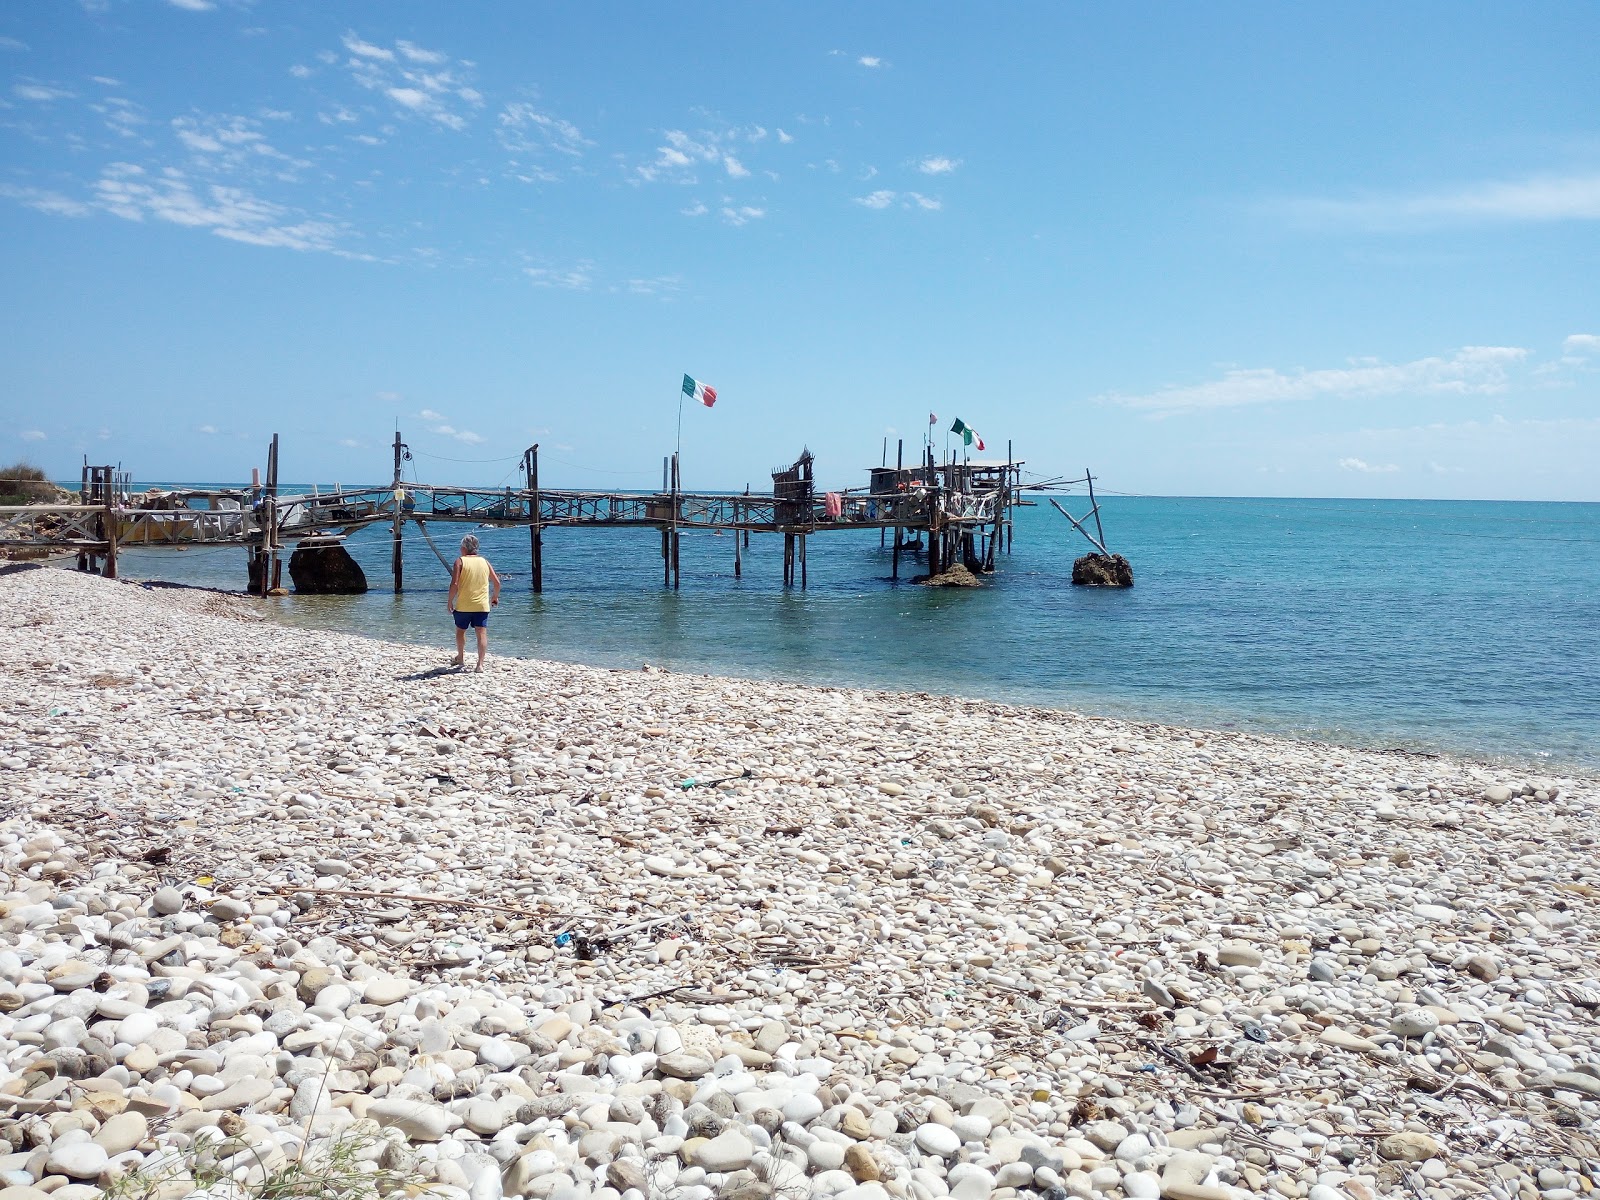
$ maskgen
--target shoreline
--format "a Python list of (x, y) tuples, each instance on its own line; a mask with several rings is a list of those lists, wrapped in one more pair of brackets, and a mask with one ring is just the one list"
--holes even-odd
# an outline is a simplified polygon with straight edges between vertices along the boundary
[[(765, 686), (855, 690), (886, 696), (942, 697), (962, 702), (1003, 706), (1141, 726), (1150, 725), (1217, 736), (1246, 736), (1398, 758), (1446, 759), (1476, 765), (1487, 770), (1585, 780), (1600, 785), (1600, 768), (1527, 749), (1492, 752), (1457, 749), (1441, 743), (1391, 744), (1396, 735), (1386, 734), (1363, 738), (1354, 730), (1340, 730), (1323, 736), (1306, 730), (1276, 728), (1266, 718), (1218, 710), (1216, 722), (1094, 710), (1091, 704), (1070, 707), (1033, 700), (948, 691), (933, 692), (878, 686), (868, 683), (816, 681), (770, 674), (744, 674), (660, 666), (652, 667), (667, 673), (734, 680)], [(328, 627), (317, 628), (279, 617), (269, 610), (261, 614), (282, 627), (310, 634), (335, 633), (394, 647), (435, 647), (436, 641), (424, 639), (410, 641)], [(240, 590), (162, 580), (125, 577), (122, 581), (152, 588), (186, 589), (231, 597), (254, 604), (260, 599)], [(501, 654), (499, 661), (571, 665), (598, 670), (633, 670), (577, 658), (552, 659), (531, 655)], [(450, 631), (446, 628), (436, 644), (443, 647)]]
[[(1450, 758), (1419, 758), (1235, 731), (1203, 731), (996, 702), (493, 657), (482, 676), (442, 670), (449, 651), (285, 627), (227, 595), (30, 569), (1, 574), (0, 778), (11, 800), (0, 828), (0, 993), (1, 1094), (39, 1121), (0, 1169), (49, 1180), (63, 1200), (220, 1130), (292, 1159), (295, 1146), (359, 1132), (373, 1162), (393, 1160), (431, 1197), (579, 1197), (842, 1195), (854, 1200), (1007, 1200), (1039, 1194), (1220, 1200), (1267, 1188), (1312, 1200), (1364, 1200), (1399, 1189), (1502, 1199), (1596, 1186), (1583, 1145), (1600, 1117), (1600, 886), (1594, 780)], [(78, 1121), (67, 1077), (123, 1107)], [(204, 1052), (168, 1034), (204, 1031)]]

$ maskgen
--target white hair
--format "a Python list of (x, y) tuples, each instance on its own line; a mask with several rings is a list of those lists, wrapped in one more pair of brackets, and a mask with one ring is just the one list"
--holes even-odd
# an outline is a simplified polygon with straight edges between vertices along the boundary
[(466, 534), (461, 541), (461, 553), (468, 555), (474, 555), (478, 553), (479, 549), (479, 538), (473, 534)]

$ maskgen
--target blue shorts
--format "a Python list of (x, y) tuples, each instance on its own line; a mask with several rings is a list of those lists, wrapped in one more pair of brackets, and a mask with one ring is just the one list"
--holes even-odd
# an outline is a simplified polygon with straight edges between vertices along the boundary
[(453, 613), (456, 627), (462, 631), (473, 627), (486, 628), (489, 612), (466, 612), (457, 610)]

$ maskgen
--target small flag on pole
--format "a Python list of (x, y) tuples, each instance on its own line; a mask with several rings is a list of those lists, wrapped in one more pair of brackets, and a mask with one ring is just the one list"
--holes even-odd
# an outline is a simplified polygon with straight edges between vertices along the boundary
[(962, 436), (964, 445), (969, 446), (976, 444), (976, 449), (982, 452), (985, 448), (984, 441), (976, 431), (964, 423), (960, 418), (956, 418), (950, 432), (955, 433)]
[(928, 422), (930, 426), (935, 425), (937, 422), (938, 418), (936, 413), (930, 412)]
[(715, 388), (694, 379), (686, 374), (683, 380), (682, 393), (708, 408), (712, 407), (715, 403), (717, 398), (717, 392)]

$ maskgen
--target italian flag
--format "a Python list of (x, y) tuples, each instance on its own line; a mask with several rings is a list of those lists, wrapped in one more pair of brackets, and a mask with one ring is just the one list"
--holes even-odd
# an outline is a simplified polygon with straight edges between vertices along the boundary
[(964, 423), (961, 419), (957, 418), (949, 431), (962, 436), (964, 445), (971, 446), (975, 444), (978, 451), (985, 451), (985, 443), (979, 434), (972, 428)]
[(683, 394), (709, 408), (715, 404), (717, 397), (716, 389), (685, 374), (683, 381), (682, 390)]

